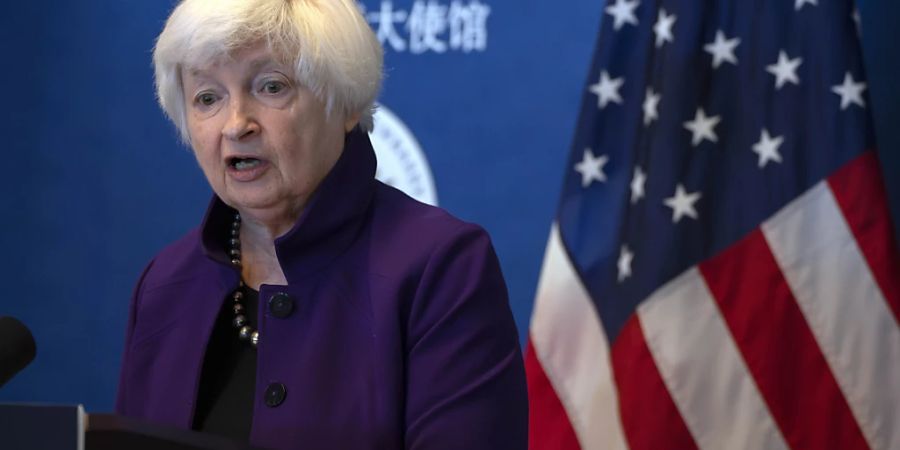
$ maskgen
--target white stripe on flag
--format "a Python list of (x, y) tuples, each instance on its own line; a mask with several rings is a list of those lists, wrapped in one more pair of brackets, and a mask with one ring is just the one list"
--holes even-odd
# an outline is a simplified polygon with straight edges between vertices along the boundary
[(865, 437), (872, 449), (900, 449), (900, 333), (882, 293), (879, 289), (835, 199), (823, 181), (762, 225), (767, 241)]
[(713, 298), (696, 266), (660, 288), (638, 307), (639, 318), (646, 342), (663, 379), (698, 447), (702, 449), (787, 449), (787, 445), (763, 401), (760, 393), (740, 354)]
[(531, 340), (535, 353), (567, 413), (582, 449), (627, 449), (618, 409), (618, 401), (610, 365), (608, 342), (594, 306), (573, 267), (563, 247), (557, 225), (554, 221), (545, 254), (530, 330)]

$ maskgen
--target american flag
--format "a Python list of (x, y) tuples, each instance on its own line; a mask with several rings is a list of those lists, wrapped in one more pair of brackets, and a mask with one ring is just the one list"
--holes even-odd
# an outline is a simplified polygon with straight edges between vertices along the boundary
[(610, 0), (606, 5), (556, 217), (547, 246), (531, 324), (526, 360), (531, 402), (531, 447), (535, 449), (652, 449), (675, 448), (730, 449), (900, 449), (900, 266), (872, 136), (855, 6), (849, 0)]

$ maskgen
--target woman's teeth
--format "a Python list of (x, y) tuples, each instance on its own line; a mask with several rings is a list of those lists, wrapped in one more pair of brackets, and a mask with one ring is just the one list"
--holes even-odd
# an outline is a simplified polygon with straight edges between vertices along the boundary
[(242, 159), (238, 161), (234, 164), (235, 169), (240, 170), (244, 170), (253, 168), (259, 165), (261, 162), (260, 160), (251, 158), (246, 159)]

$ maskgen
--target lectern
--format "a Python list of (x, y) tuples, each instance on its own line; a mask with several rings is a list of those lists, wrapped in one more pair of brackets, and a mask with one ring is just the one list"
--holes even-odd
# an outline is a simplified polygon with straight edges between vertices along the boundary
[(253, 449), (246, 444), (233, 441), (224, 437), (152, 424), (137, 420), (109, 414), (85, 414), (82, 406), (60, 406), (25, 404), (0, 404), (0, 448), (7, 450), (57, 449), (62, 450), (151, 450), (188, 450), (209, 449), (235, 450)]

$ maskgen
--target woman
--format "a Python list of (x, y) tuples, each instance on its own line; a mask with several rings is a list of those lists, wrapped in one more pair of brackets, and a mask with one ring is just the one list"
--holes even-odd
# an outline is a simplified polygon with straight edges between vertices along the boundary
[(500, 269), (487, 234), (479, 227), (457, 220), (442, 210), (419, 203), (374, 179), (376, 161), (367, 135), (381, 78), (382, 49), (352, 0), (185, 0), (175, 8), (157, 42), (154, 57), (158, 96), (163, 109), (192, 149), (215, 194), (200, 226), (161, 251), (144, 270), (133, 295), (117, 403), (119, 414), (248, 440), (252, 445), (275, 448), (396, 449), (510, 449), (526, 447), (527, 403), (521, 355)]

